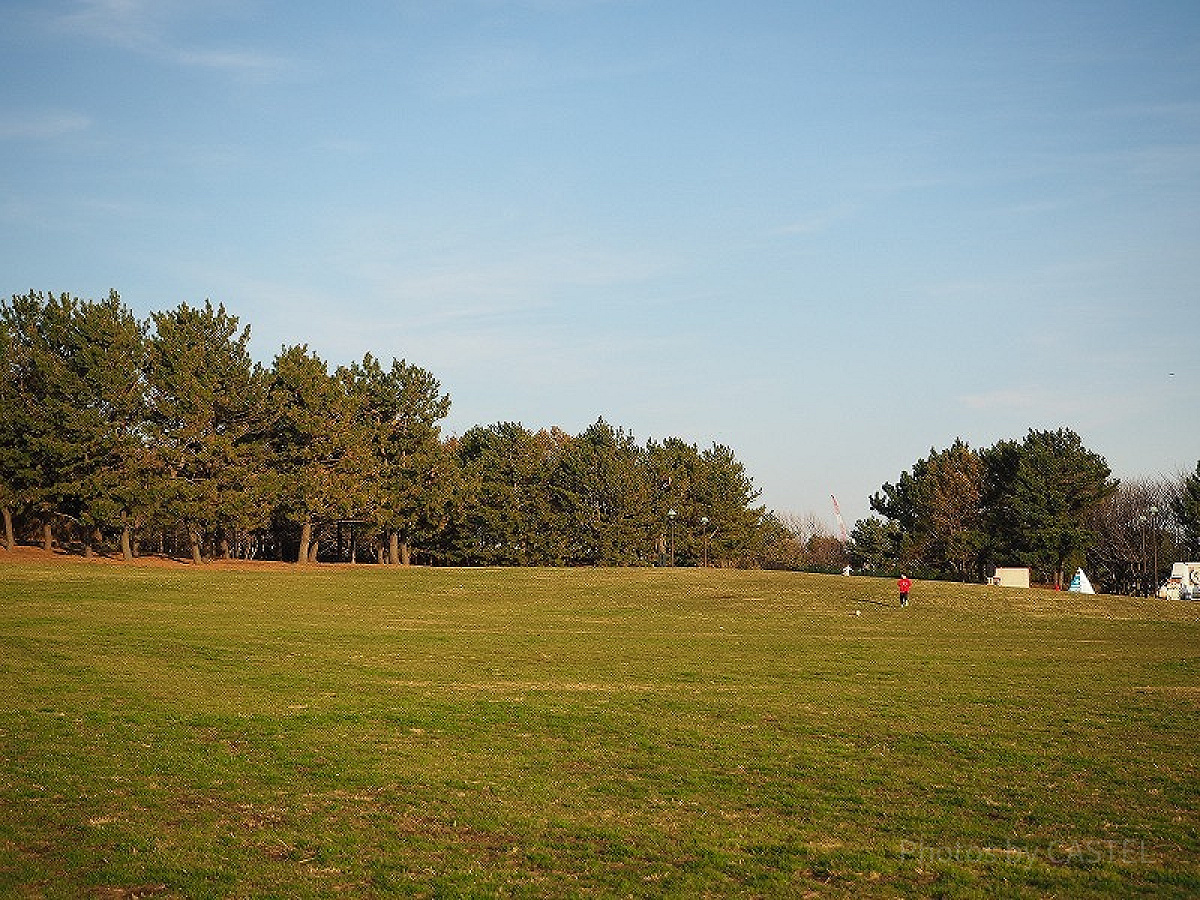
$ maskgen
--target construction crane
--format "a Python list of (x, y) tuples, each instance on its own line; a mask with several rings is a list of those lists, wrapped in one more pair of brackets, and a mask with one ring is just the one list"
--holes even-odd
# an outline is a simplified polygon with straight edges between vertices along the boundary
[(835, 495), (831, 494), (831, 498), (836, 519), (839, 527), (841, 540), (843, 544), (849, 544), (849, 538), (846, 526), (843, 518)]

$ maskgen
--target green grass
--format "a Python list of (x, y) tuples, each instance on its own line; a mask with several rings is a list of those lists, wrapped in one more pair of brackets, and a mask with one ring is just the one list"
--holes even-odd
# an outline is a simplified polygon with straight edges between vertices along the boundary
[(79, 564), (0, 566), (0, 897), (641, 896), (1196, 896), (1200, 891), (1200, 606), (920, 582), (908, 610), (898, 609), (890, 580), (694, 570), (385, 570), (378, 567), (238, 570)]

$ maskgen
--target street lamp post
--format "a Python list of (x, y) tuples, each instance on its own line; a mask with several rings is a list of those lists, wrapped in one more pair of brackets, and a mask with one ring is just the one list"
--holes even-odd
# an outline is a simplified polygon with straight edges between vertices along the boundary
[(708, 553), (709, 535), (707, 529), (709, 522), (708, 516), (703, 516), (700, 521), (703, 529), (703, 567), (708, 568)]
[(670, 508), (667, 513), (669, 521), (670, 539), (670, 566), (674, 568), (676, 559), (675, 546), (675, 522), (677, 515), (676, 509)]
[(1143, 594), (1148, 596), (1148, 589), (1149, 581), (1146, 570), (1146, 527), (1148, 520), (1147, 516), (1141, 515), (1136, 522), (1140, 526), (1141, 538), (1141, 554), (1139, 563), (1141, 587)]
[(1151, 505), (1148, 510), (1153, 528), (1153, 560), (1154, 566), (1151, 576), (1151, 588), (1156, 587), (1158, 580), (1158, 546), (1159, 542), (1158, 523), (1158, 518), (1159, 508), (1155, 505)]

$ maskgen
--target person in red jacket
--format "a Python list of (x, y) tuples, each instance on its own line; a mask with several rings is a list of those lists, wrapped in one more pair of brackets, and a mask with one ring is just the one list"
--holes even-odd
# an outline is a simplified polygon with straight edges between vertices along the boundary
[(908, 599), (911, 586), (911, 581), (903, 573), (897, 583), (900, 595), (900, 605), (905, 608), (908, 604)]

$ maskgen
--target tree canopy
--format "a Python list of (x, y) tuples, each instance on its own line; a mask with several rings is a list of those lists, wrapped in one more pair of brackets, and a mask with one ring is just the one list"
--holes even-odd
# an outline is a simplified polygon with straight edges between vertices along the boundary
[(858, 564), (877, 568), (906, 567), (943, 577), (973, 580), (983, 578), (986, 569), (998, 565), (1025, 565), (1040, 577), (1061, 587), (1066, 570), (1082, 563), (1097, 536), (1094, 517), (1118, 488), (1104, 459), (1085, 447), (1077, 433), (1065, 428), (1054, 431), (1030, 430), (1023, 441), (1004, 440), (979, 452), (960, 440), (944, 451), (935, 450), (871, 498), (871, 509), (884, 518), (857, 523), (852, 550)]

